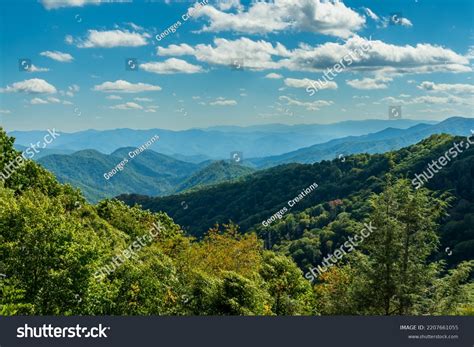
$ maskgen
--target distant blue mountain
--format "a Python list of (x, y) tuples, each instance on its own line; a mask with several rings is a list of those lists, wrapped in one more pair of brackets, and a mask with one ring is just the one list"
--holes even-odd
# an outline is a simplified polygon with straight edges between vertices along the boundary
[[(366, 135), (345, 137), (303, 148), (280, 155), (260, 158), (243, 158), (242, 165), (233, 164), (229, 161), (217, 161), (208, 159), (199, 163), (193, 163), (180, 160), (183, 156), (169, 156), (149, 149), (127, 163), (125, 168), (107, 181), (103, 175), (111, 170), (126, 157), (134, 147), (119, 148), (110, 154), (101, 153), (94, 149), (82, 150), (69, 155), (54, 154), (43, 157), (34, 157), (38, 162), (56, 175), (61, 182), (66, 182), (82, 189), (89, 200), (93, 201), (126, 193), (134, 193), (155, 196), (167, 195), (238, 178), (252, 174), (254, 168), (265, 168), (288, 163), (312, 163), (336, 158), (341, 155), (347, 155), (359, 153), (381, 153), (411, 145), (433, 134), (446, 133), (453, 135), (468, 135), (474, 127), (474, 119), (455, 117), (436, 124), (418, 124), (405, 129), (390, 127), (380, 131)], [(207, 131), (210, 143), (215, 133), (226, 134), (214, 131)], [(257, 147), (271, 134), (267, 134), (256, 142)], [(192, 159), (206, 158), (206, 156), (195, 155)], [(115, 130), (114, 137), (117, 131), (127, 133), (131, 130)], [(56, 147), (47, 151), (56, 151)], [(282, 136), (279, 132), (275, 137)]]
[[(372, 132), (376, 132), (391, 127), (399, 129), (405, 129), (421, 123), (421, 121), (404, 119), (395, 121), (387, 120), (376, 120), (348, 121), (331, 124), (311, 124), (287, 125), (275, 124), (244, 127), (216, 127), (205, 129), (195, 129), (180, 131), (157, 129), (144, 130), (118, 129), (101, 131), (95, 130), (89, 130), (73, 133), (62, 133), (47, 149), (59, 149), (63, 151), (77, 151), (85, 149), (94, 149), (105, 154), (109, 154), (119, 148), (128, 147), (138, 147), (156, 135), (160, 136), (159, 140), (150, 147), (155, 151), (187, 161), (186, 158), (195, 163), (200, 160), (213, 159), (228, 159), (231, 152), (238, 151), (243, 153), (244, 158), (269, 156), (282, 154), (312, 145), (326, 142), (337, 138), (362, 135)], [(14, 131), (8, 134), (15, 137), (17, 144), (27, 146), (43, 138), (45, 131)]]
[(259, 168), (269, 167), (289, 163), (312, 163), (324, 160), (330, 160), (347, 155), (359, 153), (382, 153), (414, 144), (431, 135), (444, 133), (461, 136), (471, 134), (471, 129), (474, 129), (474, 118), (451, 117), (440, 123), (434, 124), (418, 124), (407, 129), (397, 129), (391, 127), (378, 132), (360, 136), (353, 136), (332, 140), (322, 144), (318, 144), (280, 155), (261, 158), (250, 158), (245, 161), (248, 165)]

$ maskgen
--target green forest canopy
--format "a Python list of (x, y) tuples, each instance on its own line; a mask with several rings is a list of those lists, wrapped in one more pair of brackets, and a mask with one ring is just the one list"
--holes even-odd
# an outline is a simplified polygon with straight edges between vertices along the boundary
[[(439, 244), (439, 223), (448, 207), (445, 201), (426, 189), (414, 191), (408, 181), (385, 175), (374, 192), (355, 217), (349, 212), (338, 213), (327, 226), (319, 231), (324, 238), (297, 226), (291, 232), (301, 233), (302, 251), (307, 243), (317, 244), (321, 251), (325, 250), (321, 242), (338, 242), (329, 233), (338, 230), (339, 238), (358, 229), (363, 221), (371, 221), (378, 230), (363, 244), (330, 269), (312, 286), (304, 277), (288, 244), (281, 243), (270, 250), (265, 249), (259, 230), (241, 230), (233, 223), (212, 227), (199, 240), (187, 235), (166, 213), (145, 211), (137, 206), (130, 207), (117, 200), (105, 200), (95, 205), (88, 204), (78, 189), (58, 183), (54, 176), (30, 160), (0, 185), (0, 272), (7, 276), (0, 281), (0, 315), (32, 314), (37, 315), (289, 315), (350, 314), (473, 314), (473, 287), (469, 280), (473, 263), (465, 260), (447, 272), (444, 262), (431, 259)], [(137, 249), (137, 257), (129, 259), (99, 280), (94, 274), (141, 236), (146, 235), (154, 223), (162, 226), (161, 232), (152, 241)], [(0, 130), (0, 170), (19, 154), (13, 148), (13, 139)], [(373, 173), (362, 168), (353, 168), (361, 175), (372, 177)], [(353, 182), (370, 191), (370, 180)], [(397, 168), (389, 161), (378, 165), (387, 166), (396, 174)]]

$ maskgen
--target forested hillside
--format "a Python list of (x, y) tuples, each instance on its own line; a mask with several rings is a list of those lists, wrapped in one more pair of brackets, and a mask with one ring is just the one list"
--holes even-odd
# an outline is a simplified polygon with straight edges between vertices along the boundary
[[(425, 141), (416, 148), (379, 156), (362, 155), (349, 158), (343, 163), (328, 162), (312, 165), (292, 165), (264, 172), (255, 179), (210, 188), (223, 212), (229, 211), (222, 201), (224, 195), (241, 203), (240, 208), (245, 210), (244, 201), (254, 208), (258, 205), (242, 199), (233, 187), (251, 187), (267, 194), (259, 199), (271, 201), (266, 207), (273, 213), (272, 207), (294, 196), (314, 181), (320, 185), (302, 200), (299, 209), (314, 208), (313, 218), (319, 216), (318, 226), (309, 230), (301, 219), (296, 226), (285, 220), (283, 227), (290, 235), (287, 241), (309, 240), (306, 244), (320, 244), (319, 252), (323, 255), (337, 243), (331, 232), (344, 241), (368, 223), (375, 231), (335, 265), (329, 266), (320, 277), (311, 281), (292, 259), (297, 244), (291, 245), (277, 239), (265, 244), (251, 228), (240, 228), (234, 224), (212, 227), (205, 235), (200, 228), (189, 232), (203, 236), (198, 240), (189, 236), (164, 212), (153, 213), (112, 200), (105, 200), (95, 205), (88, 204), (78, 190), (58, 183), (54, 176), (32, 161), (28, 161), (0, 184), (0, 272), (4, 275), (0, 281), (0, 314), (99, 315), (304, 315), (337, 314), (416, 315), (473, 314), (473, 285), (468, 282), (473, 262), (462, 262), (447, 272), (444, 262), (433, 259), (440, 244), (438, 231), (448, 208), (445, 197), (424, 189), (414, 190), (409, 182), (397, 177), (418, 165), (452, 141), (449, 136), (438, 136)], [(1, 171), (21, 154), (13, 149), (13, 140), (0, 131)], [(352, 209), (342, 213), (326, 213), (320, 199), (343, 198), (343, 207), (350, 195), (355, 194)], [(196, 198), (206, 189), (189, 194), (189, 212), (202, 207), (215, 208), (205, 194), (200, 201)], [(459, 159), (471, 158), (461, 169), (472, 169), (472, 150)], [(323, 176), (332, 174), (334, 194), (325, 186), (331, 183)], [(316, 268), (319, 254), (306, 263)], [(472, 197), (472, 186), (465, 188), (466, 198)], [(300, 248), (306, 257), (304, 242)], [(294, 218), (292, 212), (284, 218)]]
[(199, 164), (190, 163), (153, 151), (149, 149), (132, 158), (128, 156), (135, 148), (129, 147), (118, 149), (109, 155), (101, 153), (95, 150), (83, 150), (67, 155), (55, 154), (42, 157), (38, 161), (41, 165), (53, 173), (61, 183), (67, 183), (81, 189), (88, 201), (95, 203), (104, 198), (110, 198), (123, 193), (137, 193), (155, 196), (171, 194), (193, 188), (200, 187), (238, 178), (255, 170), (236, 164), (232, 164), (221, 161), (209, 161)]
[[(152, 211), (165, 211), (179, 224), (188, 228), (190, 233), (199, 237), (214, 223), (226, 223), (231, 220), (241, 226), (243, 230), (254, 229), (272, 246), (280, 244), (286, 237), (286, 243), (297, 242), (301, 244), (300, 238), (307, 232), (314, 234), (324, 233), (325, 228), (331, 228), (331, 223), (346, 216), (359, 221), (366, 217), (370, 210), (368, 199), (372, 193), (381, 193), (386, 183), (386, 176), (389, 172), (393, 178), (414, 178), (416, 173), (421, 173), (429, 163), (443, 155), (452, 145), (454, 141), (460, 142), (466, 138), (456, 138), (446, 135), (434, 135), (420, 143), (397, 151), (373, 155), (362, 154), (350, 156), (340, 160), (324, 161), (312, 165), (288, 164), (258, 172), (244, 181), (223, 184), (196, 192), (158, 198), (134, 195), (125, 195), (118, 197), (130, 205), (138, 204)], [(443, 218), (438, 232), (442, 240), (442, 246), (437, 257), (446, 259), (450, 264), (456, 264), (460, 261), (472, 258), (472, 248), (474, 237), (474, 183), (474, 150), (471, 146), (445, 167), (428, 182), (425, 186), (440, 196), (444, 193), (451, 194), (449, 214)], [(319, 187), (290, 209), (286, 203), (315, 181)], [(267, 227), (260, 224), (286, 206), (289, 211), (282, 217)], [(330, 237), (331, 243), (336, 243), (345, 230), (341, 229), (338, 236)], [(342, 198), (343, 205), (331, 206), (329, 202)], [(301, 265), (305, 264), (300, 255), (293, 258)], [(445, 250), (449, 246), (453, 254), (448, 257)], [(299, 254), (305, 249), (298, 246), (294, 248)], [(309, 252), (315, 252), (319, 245), (314, 245)], [(182, 209), (182, 201), (186, 202), (188, 209)]]

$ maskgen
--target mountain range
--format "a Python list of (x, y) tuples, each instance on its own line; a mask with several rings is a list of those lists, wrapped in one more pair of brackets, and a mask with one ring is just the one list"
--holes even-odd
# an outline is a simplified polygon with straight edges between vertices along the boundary
[(350, 154), (363, 153), (382, 153), (414, 144), (431, 135), (445, 133), (453, 135), (464, 136), (470, 134), (470, 130), (474, 128), (474, 119), (458, 117), (453, 117), (436, 124), (429, 124), (421, 123), (406, 129), (399, 129), (390, 127), (378, 132), (360, 136), (351, 136), (332, 140), (322, 144), (318, 144), (280, 155), (261, 158), (254, 158), (247, 160), (251, 165), (260, 168), (273, 166), (288, 163), (311, 163), (318, 162), (322, 160), (331, 160), (335, 158), (342, 158)]
[[(358, 136), (392, 127), (400, 129), (405, 129), (420, 123), (422, 121), (402, 119), (400, 120), (374, 120), (348, 121), (331, 124), (317, 124), (283, 125), (279, 124), (244, 127), (216, 127), (204, 129), (194, 129), (179, 131), (160, 129), (138, 130), (128, 129), (100, 130), (89, 130), (72, 133), (66, 133), (56, 129), (61, 135), (48, 145), (45, 153), (51, 150), (70, 151), (78, 151), (86, 149), (93, 149), (109, 155), (119, 148), (128, 147), (138, 147), (156, 135), (160, 136), (158, 141), (149, 148), (161, 153), (173, 156), (185, 161), (197, 162), (209, 159), (229, 159), (232, 152), (237, 151), (243, 153), (244, 158), (263, 157), (282, 154), (312, 145), (329, 141), (333, 139), (350, 136)], [(22, 149), (17, 146), (27, 146), (42, 139), (45, 131), (14, 131), (8, 134), (14, 137), (17, 149)], [(436, 122), (427, 122), (433, 124)]]
[[(128, 162), (123, 169), (107, 180), (104, 176), (124, 160), (135, 147), (120, 148), (109, 154), (104, 154), (93, 148), (70, 153), (68, 149), (50, 147), (46, 150), (58, 153), (34, 157), (40, 164), (55, 174), (61, 183), (67, 182), (81, 189), (89, 200), (95, 202), (103, 198), (109, 198), (121, 194), (133, 193), (152, 196), (164, 196), (240, 178), (253, 173), (257, 169), (262, 169), (289, 163), (311, 163), (338, 158), (342, 160), (350, 154), (363, 153), (380, 153), (401, 148), (415, 143), (433, 134), (446, 133), (453, 135), (467, 135), (474, 126), (474, 119), (454, 117), (435, 124), (420, 124), (404, 129), (390, 127), (378, 132), (359, 136), (350, 136), (337, 139), (303, 148), (280, 155), (258, 158), (243, 158), (239, 164), (230, 160), (218, 161), (209, 159), (195, 163), (199, 160), (208, 157), (205, 153), (195, 154), (188, 162), (185, 155), (170, 156), (148, 149)], [(289, 127), (276, 125), (270, 128), (273, 132), (282, 131)], [(239, 129), (240, 132), (248, 131), (252, 133), (255, 129)], [(236, 129), (224, 127), (225, 131)], [(296, 127), (304, 132), (304, 127)], [(189, 146), (195, 145), (189, 142)]]

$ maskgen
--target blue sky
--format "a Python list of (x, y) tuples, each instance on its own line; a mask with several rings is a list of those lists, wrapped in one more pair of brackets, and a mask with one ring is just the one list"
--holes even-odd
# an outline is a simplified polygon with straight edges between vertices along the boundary
[[(403, 118), (439, 120), (452, 116), (473, 117), (474, 5), (473, 0), (339, 1), (307, 0), (282, 0), (253, 2), (233, 0), (209, 0), (208, 5), (182, 1), (138, 1), (117, 3), (80, 0), (7, 1), (0, 3), (1, 22), (0, 112), (1, 124), (7, 131), (55, 128), (67, 132), (88, 129), (134, 128), (138, 129), (155, 128), (182, 129), (220, 125), (249, 125), (271, 123), (330, 123), (344, 120), (387, 119), (389, 106), (401, 105)], [(353, 62), (334, 73), (335, 63), (364, 44), (370, 44), (370, 48), (353, 58)], [(312, 95), (307, 91), (310, 81), (322, 81), (329, 68), (333, 70), (332, 81)], [(158, 40), (157, 36), (176, 23), (176, 31)], [(137, 63), (137, 71), (126, 70), (128, 58)], [(191, 8), (195, 8), (193, 16), (186, 20), (182, 17)], [(19, 69), (23, 58), (26, 71)]]

